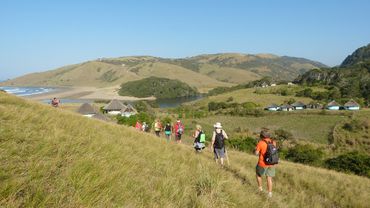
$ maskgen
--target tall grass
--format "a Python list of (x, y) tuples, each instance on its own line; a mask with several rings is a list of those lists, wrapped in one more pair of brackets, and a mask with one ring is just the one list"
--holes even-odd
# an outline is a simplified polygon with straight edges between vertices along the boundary
[(133, 129), (86, 118), (74, 113), (27, 101), (0, 92), (0, 207), (262, 207), (336, 207), (341, 206), (366, 207), (370, 180), (365, 178), (284, 162), (279, 166), (275, 186), (274, 197), (270, 200), (256, 192), (256, 186), (254, 180), (254, 166), (257, 158), (243, 153), (230, 152), (231, 166), (222, 170), (214, 163), (210, 152), (195, 154), (191, 148), (185, 145), (168, 144), (160, 139), (148, 134), (137, 132)]

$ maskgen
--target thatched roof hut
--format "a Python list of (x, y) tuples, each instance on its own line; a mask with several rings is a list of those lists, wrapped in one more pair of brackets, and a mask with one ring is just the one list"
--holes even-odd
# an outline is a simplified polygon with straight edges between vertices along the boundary
[(326, 105), (329, 107), (336, 106), (341, 106), (334, 100), (330, 102)]
[(352, 99), (343, 105), (346, 107), (359, 107), (360, 106), (357, 102)]
[(352, 99), (351, 100), (344, 104), (344, 108), (348, 110), (359, 110), (360, 108), (360, 106), (357, 102)]
[(107, 111), (119, 111), (126, 107), (123, 103), (115, 99), (114, 99), (110, 101), (103, 109)]
[(271, 111), (277, 111), (279, 108), (279, 106), (275, 104), (272, 104), (268, 106), (264, 109)]
[(139, 112), (130, 104), (129, 103), (126, 107), (121, 110), (121, 115), (129, 117), (129, 116), (137, 114)]
[(93, 106), (88, 103), (85, 103), (81, 105), (77, 111), (79, 113), (85, 115), (92, 115), (96, 114), (96, 111)]
[(340, 109), (340, 105), (334, 100), (332, 101), (331, 102), (327, 104), (327, 109), (332, 110), (339, 110)]
[(299, 101), (296, 102), (291, 105), (294, 107), (305, 107), (306, 106), (303, 102)]
[(296, 102), (291, 105), (294, 109), (299, 110), (305, 109), (307, 106), (303, 103), (299, 101)]

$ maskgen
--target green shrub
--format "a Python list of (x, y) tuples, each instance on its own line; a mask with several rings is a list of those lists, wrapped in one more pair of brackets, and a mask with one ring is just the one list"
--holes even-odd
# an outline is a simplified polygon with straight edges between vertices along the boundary
[(343, 129), (344, 129), (351, 132), (355, 132), (360, 130), (364, 127), (363, 123), (360, 122), (362, 121), (357, 120), (353, 120), (349, 122), (348, 122), (343, 125)]
[(357, 152), (351, 152), (344, 154), (334, 158), (329, 159), (325, 161), (325, 164), (327, 168), (332, 169), (339, 171), (348, 172), (354, 173), (358, 175), (370, 177), (370, 156), (368, 155)]
[(163, 126), (167, 124), (168, 123), (172, 124), (170, 123), (172, 123), (172, 119), (171, 118), (167, 116), (168, 117), (163, 118), (161, 121), (161, 122)]
[(234, 98), (233, 97), (229, 97), (226, 102), (230, 102), (234, 100)]
[(194, 96), (198, 95), (197, 89), (193, 88), (187, 84), (178, 80), (173, 80), (165, 78), (149, 77), (150, 78), (145, 78), (141, 80), (132, 81), (122, 84), (118, 94), (122, 96), (148, 97), (153, 96), (157, 98), (172, 98), (185, 97)]
[(127, 126), (135, 126), (136, 122), (139, 121), (142, 123), (142, 122), (146, 122), (149, 126), (149, 128), (154, 121), (154, 117), (148, 113), (142, 112), (141, 113), (128, 117), (117, 115), (117, 123), (119, 124), (123, 124)]
[(317, 164), (321, 159), (323, 155), (323, 154), (322, 150), (317, 149), (313, 147), (310, 145), (296, 145), (295, 147), (288, 149), (287, 153), (285, 157), (285, 158), (294, 162), (296, 162), (306, 164)]
[(274, 139), (278, 141), (278, 146), (280, 145), (281, 148), (281, 144), (282, 145), (284, 141), (288, 140), (292, 140), (294, 138), (292, 134), (288, 131), (283, 129), (278, 129), (274, 131)]
[(232, 148), (237, 149), (237, 150), (249, 153), (253, 153), (257, 144), (257, 140), (253, 138), (249, 137), (242, 137), (240, 138), (235, 138), (227, 140), (226, 141), (226, 145), (227, 145)]

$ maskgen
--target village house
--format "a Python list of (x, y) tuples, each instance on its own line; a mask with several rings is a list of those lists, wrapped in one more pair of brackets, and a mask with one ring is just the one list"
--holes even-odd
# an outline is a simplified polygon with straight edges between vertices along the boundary
[(344, 109), (349, 110), (360, 110), (360, 105), (352, 99), (351, 100), (344, 104)]
[(122, 116), (129, 117), (138, 113), (136, 109), (130, 104), (128, 104), (125, 108), (121, 109), (120, 113), (121, 113)]
[(266, 110), (271, 111), (278, 111), (279, 110), (279, 106), (275, 104), (271, 104), (271, 105), (265, 108)]
[(294, 109), (295, 110), (301, 110), (306, 109), (306, 105), (303, 103), (299, 101), (296, 102), (291, 105)]
[(332, 101), (329, 103), (328, 103), (326, 108), (329, 110), (339, 110), (340, 109), (340, 105), (334, 100)]
[(294, 108), (290, 105), (288, 104), (284, 104), (280, 106), (280, 110), (283, 111), (292, 111), (293, 109)]
[(127, 107), (128, 106), (126, 106), (119, 101), (115, 99), (114, 98), (111, 102), (106, 105), (103, 109), (105, 112), (106, 113), (110, 114), (111, 115), (116, 115), (121, 114), (121, 110)]

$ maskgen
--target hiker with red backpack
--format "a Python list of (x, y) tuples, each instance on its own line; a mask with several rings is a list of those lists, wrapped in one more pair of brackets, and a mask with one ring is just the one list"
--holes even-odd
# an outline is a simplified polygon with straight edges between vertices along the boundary
[(174, 125), (173, 131), (174, 129), (175, 138), (177, 143), (181, 143), (181, 138), (184, 132), (184, 125), (180, 122), (182, 121), (178, 120), (177, 121)]
[(228, 137), (226, 133), (222, 128), (222, 126), (220, 122), (217, 122), (214, 126), (215, 130), (212, 137), (211, 152), (213, 148), (213, 150), (216, 163), (218, 163), (218, 160), (220, 160), (220, 163), (223, 168), (224, 162), (225, 155), (227, 158), (225, 147), (225, 140), (229, 138)]
[(141, 121), (137, 121), (135, 125), (135, 129), (140, 130), (138, 131), (142, 131), (142, 124), (139, 122)]
[(268, 130), (264, 129), (265, 130), (262, 130), (260, 134), (260, 138), (261, 138), (257, 145), (255, 150), (255, 154), (259, 156), (258, 164), (256, 166), (256, 177), (259, 191), (261, 192), (263, 191), (262, 184), (262, 176), (266, 175), (267, 180), (268, 196), (268, 197), (272, 197), (272, 179), (275, 175), (275, 169), (274, 165), (277, 164), (279, 159), (277, 149), (276, 142), (272, 140)]

